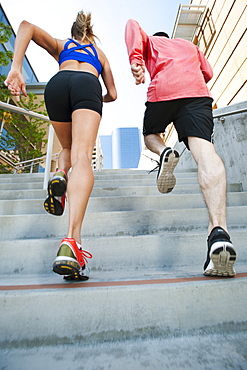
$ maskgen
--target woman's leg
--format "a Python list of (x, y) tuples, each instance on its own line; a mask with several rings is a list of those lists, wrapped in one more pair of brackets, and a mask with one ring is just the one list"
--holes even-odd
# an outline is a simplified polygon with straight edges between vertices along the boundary
[(72, 132), (72, 123), (70, 122), (61, 122), (51, 121), (52, 124), (58, 139), (62, 147), (62, 150), (59, 155), (58, 160), (58, 169), (65, 171), (67, 173), (71, 167), (71, 154)]
[(101, 117), (97, 112), (85, 109), (78, 109), (72, 113), (72, 134), (71, 157), (71, 165), (72, 169), (68, 183), (69, 222), (68, 233), (67, 237), (74, 238), (81, 245), (81, 228), (87, 205), (94, 183), (94, 177), (91, 164), (92, 162), (92, 154), (96, 139)]
[(58, 169), (53, 177), (49, 180), (47, 188), (48, 194), (44, 202), (44, 207), (47, 212), (54, 215), (59, 216), (63, 214), (65, 206), (67, 183), (67, 173), (71, 166), (71, 136), (72, 138), (71, 130), (72, 122), (56, 122), (52, 121), (52, 124), (62, 147), (62, 151), (59, 155), (58, 162)]

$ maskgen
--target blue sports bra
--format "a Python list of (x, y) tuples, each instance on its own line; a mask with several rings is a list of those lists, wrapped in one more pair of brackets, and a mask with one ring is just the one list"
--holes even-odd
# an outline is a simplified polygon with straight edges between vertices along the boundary
[[(98, 54), (95, 48), (92, 43), (86, 45), (82, 45), (72, 39), (68, 39), (70, 40), (66, 42), (64, 46), (64, 50), (60, 53), (58, 62), (60, 66), (64, 61), (71, 60), (76, 60), (80, 62), (85, 62), (90, 64), (94, 66), (100, 75), (102, 71), (102, 65), (98, 57)], [(68, 49), (69, 44), (70, 44), (73, 43), (77, 45)], [(87, 47), (91, 48), (93, 52), (89, 51)], [(83, 52), (77, 51), (78, 50), (83, 50)]]

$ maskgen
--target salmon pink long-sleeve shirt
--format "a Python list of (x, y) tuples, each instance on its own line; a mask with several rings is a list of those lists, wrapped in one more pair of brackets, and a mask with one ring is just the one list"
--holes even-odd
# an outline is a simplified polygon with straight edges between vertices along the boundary
[(145, 65), (150, 75), (151, 80), (147, 94), (147, 100), (150, 102), (174, 100), (175, 99), (197, 97), (212, 97), (212, 96), (206, 84), (213, 76), (212, 68), (198, 47), (189, 41), (180, 38), (174, 39), (170, 39), (165, 37), (155, 36), (148, 36), (142, 29), (136, 20), (129, 19), (126, 25), (125, 34), (125, 40), (128, 52), (130, 64)]

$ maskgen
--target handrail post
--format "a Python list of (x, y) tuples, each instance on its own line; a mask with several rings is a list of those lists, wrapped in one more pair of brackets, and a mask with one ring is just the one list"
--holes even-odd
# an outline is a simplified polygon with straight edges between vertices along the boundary
[(49, 126), (48, 138), (47, 151), (46, 156), (46, 160), (45, 173), (44, 178), (43, 189), (47, 189), (47, 186), (50, 175), (51, 164), (51, 160), (53, 143), (54, 134), (54, 130), (52, 125)]

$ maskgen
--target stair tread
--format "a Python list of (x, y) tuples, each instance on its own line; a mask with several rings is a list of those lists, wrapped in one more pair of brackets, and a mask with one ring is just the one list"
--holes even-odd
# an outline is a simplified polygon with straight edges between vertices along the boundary
[(244, 330), (236, 326), (235, 332), (221, 334), (219, 329), (215, 328), (209, 332), (195, 332), (181, 335), (175, 334), (166, 335), (161, 333), (157, 336), (153, 335), (148, 338), (144, 338), (143, 334), (133, 338), (124, 338), (120, 341), (112, 341), (103, 339), (97, 343), (88, 341), (74, 342), (70, 340), (65, 344), (36, 346), (28, 348), (10, 348), (8, 345), (8, 351), (4, 348), (0, 350), (2, 369), (15, 369), (18, 363), (18, 369), (24, 370), (33, 369), (35, 363), (35, 370), (43, 370), (45, 365), (45, 370), (78, 369), (79, 359), (82, 360), (84, 369), (92, 370), (98, 368), (102, 370), (115, 369), (121, 370), (126, 369), (147, 370), (174, 369), (178, 370), (189, 369), (205, 370), (205, 365), (208, 370), (215, 369), (219, 370), (232, 369), (246, 369), (247, 334)]
[[(82, 337), (82, 324), (85, 331), (84, 340), (95, 338), (96, 344), (101, 338), (122, 339), (122, 332), (131, 335), (154, 333), (192, 330), (215, 327), (235, 322), (243, 323), (246, 319), (247, 255), (245, 251), (247, 206), (246, 193), (242, 192), (241, 184), (228, 184), (228, 213), (229, 231), (239, 255), (235, 268), (237, 273), (233, 279), (205, 277), (202, 272), (205, 259), (208, 215), (196, 180), (197, 172), (177, 171), (177, 184), (172, 194), (164, 195), (158, 193), (156, 187), (156, 172), (148, 176), (146, 171), (120, 170), (95, 173), (95, 185), (83, 225), (83, 246), (95, 256), (89, 261), (90, 277), (88, 281), (69, 282), (52, 272), (52, 266), (60, 240), (64, 237), (67, 229), (68, 215), (67, 207), (64, 217), (54, 217), (44, 212), (42, 204), (46, 191), (42, 190), (43, 176), (4, 177), (2, 183), (0, 175), (0, 189), (8, 186), (12, 189), (7, 192), (0, 190), (1, 205), (7, 212), (9, 205), (15, 215), (0, 215), (1, 229), (0, 241), (2, 269), (0, 287), (1, 317), (6, 317), (1, 327), (2, 341), (24, 344), (33, 342), (58, 344), (65, 337), (70, 340)], [(6, 200), (5, 196), (12, 196), (12, 192), (24, 199)], [(84, 311), (88, 318), (81, 324), (77, 320)], [(25, 200), (26, 191), (33, 193), (34, 199)], [(173, 208), (173, 203), (181, 203), (181, 208)], [(27, 208), (33, 203), (35, 210)], [(189, 199), (183, 203), (184, 196)]]
[(1, 275), (0, 291), (11, 287), (18, 289), (18, 287), (23, 287), (23, 290), (28, 289), (36, 289), (43, 286), (47, 289), (56, 289), (68, 287), (69, 288), (78, 286), (83, 287), (96, 288), (120, 286), (136, 287), (134, 286), (153, 284), (151, 285), (162, 284), (168, 284), (193, 283), (213, 281), (230, 281), (237, 279), (247, 278), (247, 263), (236, 263), (236, 276), (230, 279), (215, 277), (205, 277), (202, 272), (202, 267), (188, 266), (177, 268), (155, 268), (144, 271), (140, 269), (126, 269), (117, 272), (91, 269), (89, 280), (84, 282), (80, 281), (72, 282), (64, 281), (63, 277), (52, 272), (46, 274), (17, 276), (13, 275)]

